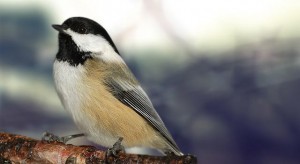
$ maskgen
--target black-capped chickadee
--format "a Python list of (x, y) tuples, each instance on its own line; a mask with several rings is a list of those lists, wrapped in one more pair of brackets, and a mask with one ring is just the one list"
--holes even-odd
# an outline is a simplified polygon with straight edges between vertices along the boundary
[(135, 146), (155, 148), (168, 153), (172, 152), (177, 155), (183, 155), (176, 144), (160, 117), (155, 110), (150, 100), (138, 82), (121, 57), (115, 45), (106, 30), (95, 21), (81, 17), (73, 17), (68, 19), (61, 25), (52, 25), (59, 33), (59, 48), (53, 68), (54, 79), (57, 91), (60, 98), (65, 109), (71, 114), (74, 121), (81, 131), (92, 141), (106, 147), (111, 147), (119, 138), (123, 138), (122, 145), (125, 147), (137, 147)]

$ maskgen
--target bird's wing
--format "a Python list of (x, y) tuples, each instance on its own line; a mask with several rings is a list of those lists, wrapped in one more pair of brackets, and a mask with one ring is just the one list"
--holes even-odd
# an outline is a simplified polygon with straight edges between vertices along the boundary
[(120, 101), (126, 105), (133, 109), (140, 115), (144, 118), (157, 130), (161, 133), (175, 150), (179, 150), (179, 149), (166, 127), (154, 108), (150, 100), (147, 95), (144, 91), (140, 86), (140, 85), (131, 84), (122, 80), (114, 79), (116, 78), (111, 78), (106, 84), (112, 92), (115, 97)]

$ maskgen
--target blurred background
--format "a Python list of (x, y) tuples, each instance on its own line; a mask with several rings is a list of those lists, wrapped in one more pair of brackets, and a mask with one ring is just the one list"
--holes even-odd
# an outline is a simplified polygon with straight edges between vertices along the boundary
[[(39, 139), (46, 130), (62, 136), (79, 132), (68, 115), (64, 110), (56, 94), (52, 77), (52, 66), (57, 50), (57, 32), (51, 28), (51, 24), (60, 24), (69, 17), (78, 16), (88, 17), (102, 24), (111, 35), (123, 57), (138, 78), (181, 149), (185, 153), (197, 155), (199, 163), (206, 164), (254, 164), (296, 164), (300, 163), (300, 60), (300, 2), (295, 0), (177, 0), (121, 0), (66, 1), (12, 0), (0, 0), (0, 131), (25, 135)], [(82, 138), (70, 142), (77, 144), (93, 144)]]

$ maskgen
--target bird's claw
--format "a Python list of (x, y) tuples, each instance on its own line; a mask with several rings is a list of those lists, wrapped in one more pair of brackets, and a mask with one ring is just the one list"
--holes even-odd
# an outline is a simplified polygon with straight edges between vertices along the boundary
[(46, 132), (43, 133), (42, 141), (55, 142), (55, 141), (58, 142), (62, 142), (63, 139), (61, 137), (57, 136), (52, 133)]
[(53, 134), (53, 133), (46, 132), (44, 133), (43, 134), (42, 141), (55, 142), (59, 142), (66, 143), (70, 140), (74, 138), (80, 137), (85, 135), (81, 133), (82, 134), (67, 135), (69, 136), (60, 137)]
[(121, 143), (123, 139), (123, 137), (120, 137), (117, 142), (113, 145), (113, 147), (108, 149), (106, 152), (106, 157), (112, 156), (117, 157), (120, 152), (124, 152), (125, 154), (125, 149), (123, 145)]

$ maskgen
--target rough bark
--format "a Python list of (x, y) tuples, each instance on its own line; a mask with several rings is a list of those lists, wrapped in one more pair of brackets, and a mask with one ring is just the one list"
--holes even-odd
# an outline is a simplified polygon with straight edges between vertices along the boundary
[(91, 164), (96, 163), (175, 163), (197, 163), (197, 158), (191, 155), (177, 156), (155, 156), (132, 154), (128, 154), (120, 153), (118, 157), (111, 156), (106, 159), (106, 152), (101, 150), (97, 150), (94, 146), (78, 146), (56, 142), (50, 142), (37, 140), (24, 136), (12, 134), (4, 133), (0, 133), (0, 163), (46, 163), (44, 164), (53, 163), (87, 163)]

